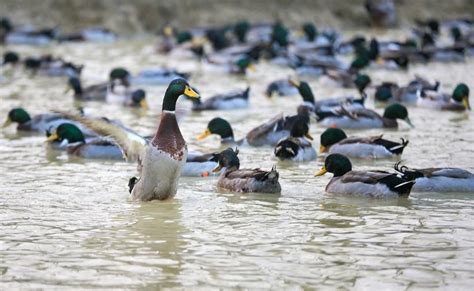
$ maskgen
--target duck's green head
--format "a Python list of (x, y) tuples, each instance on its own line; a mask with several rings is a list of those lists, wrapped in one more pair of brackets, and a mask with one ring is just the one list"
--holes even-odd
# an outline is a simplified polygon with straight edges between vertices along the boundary
[(392, 98), (392, 91), (390, 87), (386, 86), (380, 86), (376, 89), (375, 96), (375, 100), (382, 102), (386, 102)]
[(18, 63), (19, 61), (19, 56), (16, 52), (10, 51), (8, 51), (4, 53), (3, 57), (3, 61), (2, 65), (10, 64), (14, 65)]
[(165, 93), (163, 101), (162, 110), (165, 111), (170, 111), (174, 112), (175, 110), (177, 100), (181, 95), (185, 95), (187, 97), (191, 99), (197, 99), (201, 96), (197, 92), (193, 90), (186, 80), (179, 78), (171, 81)]
[(315, 99), (311, 88), (307, 82), (303, 81), (300, 81), (302, 82), (292, 79), (289, 80), (290, 85), (291, 85), (297, 88), (300, 94), (304, 101), (304, 102), (308, 102), (312, 104), (315, 104)]
[(240, 72), (244, 73), (248, 70), (247, 69), (251, 71), (255, 71), (255, 67), (250, 57), (246, 56), (244, 56), (236, 61), (235, 64), (237, 68), (238, 68)]
[(122, 67), (118, 67), (111, 70), (109, 74), (109, 80), (112, 81), (117, 80), (128, 81), (128, 79), (130, 76), (130, 75), (129, 71)]
[(313, 41), (315, 40), (318, 34), (317, 28), (316, 27), (313, 23), (309, 22), (302, 24), (302, 29), (307, 39), (312, 42)]
[(62, 142), (66, 140), (68, 144), (80, 142), (85, 143), (85, 138), (81, 130), (75, 125), (71, 123), (64, 123), (60, 125), (57, 128), (51, 132), (47, 132), (47, 141), (52, 142)]
[(272, 42), (277, 44), (282, 47), (286, 47), (288, 44), (288, 30), (282, 23), (278, 21), (273, 25), (272, 36)]
[(176, 42), (179, 44), (181, 44), (192, 40), (192, 34), (188, 31), (180, 31), (182, 32), (178, 32), (175, 36)]
[(354, 78), (354, 83), (360, 93), (364, 92), (368, 85), (369, 86), (371, 83), (371, 79), (368, 75), (364, 74), (357, 74), (355, 80)]
[(353, 61), (351, 62), (350, 67), (351, 69), (360, 70), (368, 66), (370, 62), (370, 59), (367, 53), (363, 53), (358, 55), (357, 55)]
[(251, 26), (249, 22), (245, 20), (243, 20), (238, 22), (237, 22), (233, 28), (233, 31), (239, 42), (243, 43), (246, 41), (246, 37), (249, 30), (250, 30)]
[(336, 128), (328, 128), (321, 134), (320, 139), (320, 153), (323, 153), (328, 151), (329, 147), (339, 142), (347, 137), (345, 133), (342, 129)]
[(301, 115), (298, 115), (293, 126), (290, 131), (290, 135), (297, 138), (304, 137), (308, 138), (309, 140), (313, 140), (313, 137), (310, 135), (309, 130), (309, 125), (308, 127), (309, 121), (309, 117)]
[(462, 102), (466, 110), (470, 110), (471, 108), (469, 102), (469, 95), (470, 91), (468, 86), (466, 84), (462, 83), (461, 83), (457, 85), (452, 94), (452, 98), (457, 102)]
[(321, 176), (328, 172), (334, 174), (334, 177), (337, 177), (342, 176), (353, 169), (350, 161), (346, 156), (339, 154), (331, 154), (326, 157), (324, 165), (320, 170), (319, 172), (314, 175), (317, 176)]
[(147, 109), (149, 108), (148, 105), (146, 98), (146, 93), (144, 90), (140, 89), (133, 91), (131, 101), (132, 99), (132, 105), (135, 107), (140, 107), (143, 109)]
[(414, 127), (410, 120), (408, 115), (408, 111), (406, 107), (398, 103), (395, 103), (390, 105), (385, 109), (383, 117), (388, 119), (392, 119), (394, 120), (398, 119), (403, 120), (409, 125), (412, 127)]
[(206, 130), (197, 137), (197, 140), (202, 140), (209, 136), (213, 134), (217, 134), (218, 135), (223, 139), (229, 139), (229, 138), (233, 139), (234, 137), (233, 131), (231, 126), (229, 122), (222, 118), (216, 117), (209, 122), (207, 127)]
[(239, 153), (238, 149), (235, 149), (235, 151), (231, 148), (227, 148), (227, 149), (217, 154), (218, 164), (212, 171), (215, 172), (219, 172), (223, 168), (225, 168), (230, 171), (238, 170), (240, 166), (240, 162), (238, 157), (238, 153)]
[(27, 111), (22, 108), (14, 108), (9, 111), (7, 118), (2, 127), (4, 128), (8, 126), (13, 123), (23, 124), (31, 120), (31, 118)]

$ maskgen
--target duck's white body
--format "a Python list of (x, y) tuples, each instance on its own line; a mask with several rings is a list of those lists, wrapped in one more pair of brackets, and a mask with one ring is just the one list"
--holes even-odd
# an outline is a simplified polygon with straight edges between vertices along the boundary
[(350, 129), (378, 128), (383, 128), (384, 126), (382, 119), (374, 119), (363, 117), (355, 119), (352, 119), (346, 116), (341, 117), (328, 117), (321, 120), (318, 124), (323, 127), (334, 127)]
[(359, 143), (351, 144), (340, 144), (336, 143), (329, 148), (328, 152), (329, 154), (338, 153), (349, 157), (365, 159), (366, 158), (376, 159), (385, 158), (389, 158), (395, 155), (382, 145)]
[(131, 193), (134, 199), (145, 201), (156, 200), (154, 199), (163, 200), (174, 197), (177, 191), (178, 181), (181, 175), (181, 171), (186, 162), (187, 154), (187, 149), (185, 149), (180, 160), (174, 159), (170, 154), (156, 148), (150, 144), (146, 148), (142, 163), (141, 177), (134, 187)]

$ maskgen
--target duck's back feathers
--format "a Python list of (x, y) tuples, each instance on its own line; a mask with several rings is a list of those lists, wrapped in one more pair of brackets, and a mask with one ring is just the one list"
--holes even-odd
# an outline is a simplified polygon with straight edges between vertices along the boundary
[(341, 141), (337, 144), (338, 146), (347, 145), (363, 144), (366, 145), (379, 146), (385, 149), (389, 154), (398, 155), (402, 154), (404, 148), (408, 145), (409, 141), (402, 138), (400, 143), (395, 142), (388, 140), (382, 138), (383, 135), (377, 135), (379, 136), (361, 137), (349, 137)]
[(271, 171), (266, 171), (259, 169), (243, 169), (232, 171), (228, 171), (221, 175), (218, 182), (218, 186), (232, 191), (239, 192), (249, 192), (272, 193), (281, 193), (281, 187), (279, 181), (279, 173), (275, 170), (277, 169), (273, 167)]

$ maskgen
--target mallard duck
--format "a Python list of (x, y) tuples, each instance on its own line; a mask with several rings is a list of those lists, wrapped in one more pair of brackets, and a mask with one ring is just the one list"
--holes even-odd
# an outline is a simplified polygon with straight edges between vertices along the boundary
[(84, 88), (82, 87), (82, 83), (79, 78), (75, 77), (69, 77), (66, 92), (68, 92), (71, 88), (74, 92), (74, 98), (79, 100), (86, 101), (106, 101), (108, 83), (107, 82), (91, 85)]
[(3, 17), (0, 25), (5, 32), (4, 41), (6, 44), (15, 45), (36, 45), (41, 46), (50, 44), (53, 41), (57, 34), (57, 30), (53, 28), (47, 28), (37, 29), (31, 26), (15, 27), (11, 24), (10, 20)]
[(402, 138), (400, 143), (394, 142), (389, 140), (383, 139), (383, 135), (364, 137), (347, 137), (344, 131), (338, 128), (328, 128), (320, 135), (320, 153), (327, 153), (331, 154), (336, 153), (342, 154), (348, 157), (355, 158), (372, 159), (389, 158), (401, 155), (405, 147), (408, 145), (409, 141)]
[(471, 110), (469, 102), (469, 95), (470, 91), (468, 85), (461, 83), (456, 86), (451, 95), (449, 94), (435, 92), (429, 91), (421, 91), (419, 95), (418, 106), (423, 107), (431, 108), (441, 110), (456, 111), (460, 111)]
[(207, 57), (208, 64), (212, 65), (212, 70), (216, 69), (219, 71), (223, 71), (230, 74), (245, 75), (249, 71), (255, 71), (255, 66), (251, 58), (245, 55), (238, 57), (231, 56)]
[(242, 91), (236, 91), (223, 94), (216, 95), (207, 99), (203, 102), (199, 99), (193, 99), (192, 111), (218, 110), (230, 110), (243, 108), (247, 108), (249, 105), (249, 97), (250, 87), (248, 87)]
[(332, 110), (339, 107), (344, 104), (346, 107), (353, 108), (364, 107), (364, 103), (366, 98), (364, 91), (366, 87), (370, 82), (370, 78), (362, 76), (357, 83), (358, 89), (361, 94), (361, 98), (349, 97), (340, 97), (332, 98), (316, 101), (312, 92), (311, 88), (307, 82), (303, 81), (289, 80), (290, 84), (297, 88), (300, 94), (303, 99), (303, 105), (307, 106), (314, 111), (323, 111)]
[(23, 60), (24, 67), (34, 75), (39, 73), (54, 77), (79, 77), (82, 71), (84, 66), (75, 64), (71, 62), (66, 61), (61, 58), (54, 57), (50, 55), (44, 55), (38, 58), (32, 57), (28, 57)]
[(147, 141), (146, 139), (135, 133), (109, 123), (78, 118), (80, 122), (100, 134), (111, 137), (122, 150), (127, 158), (138, 160), (138, 169), (141, 174), (140, 178), (132, 177), (129, 182), (130, 191), (134, 199), (145, 201), (157, 199), (162, 200), (170, 198), (176, 194), (178, 181), (182, 169), (186, 163), (187, 153), (187, 148), (186, 143), (181, 134), (176, 118), (175, 111), (177, 99), (182, 95), (192, 98), (199, 98), (199, 96), (190, 86), (186, 80), (182, 79), (176, 79), (170, 83), (165, 93), (163, 101), (161, 119), (157, 132), (151, 141)]
[[(241, 140), (235, 140), (232, 128), (229, 122), (224, 119), (218, 117), (211, 120), (208, 125), (205, 131), (197, 137), (198, 140), (202, 140), (215, 133), (221, 137), (221, 143), (224, 144), (249, 145), (258, 147), (260, 146), (269, 145), (273, 146), (277, 144), (280, 139), (289, 136), (291, 128), (292, 128), (295, 121), (299, 115), (303, 115), (308, 113), (303, 110), (298, 115), (285, 117), (281, 114), (278, 114), (267, 122), (253, 129)], [(309, 116), (304, 116), (304, 117), (309, 124)]]
[[(38, 132), (43, 133), (50, 129), (58, 127), (61, 124), (66, 122), (73, 123), (77, 126), (81, 126), (79, 124), (74, 122), (63, 115), (59, 113), (46, 113), (35, 115), (32, 118), (30, 115), (25, 109), (18, 107), (20, 108), (14, 108), (9, 111), (7, 118), (2, 127), (5, 128), (13, 123), (17, 123), (17, 130), (21, 131), (30, 132)], [(87, 136), (94, 136), (95, 134), (90, 131), (85, 130)]]
[(266, 171), (259, 169), (240, 169), (240, 162), (238, 156), (238, 150), (233, 150), (232, 148), (228, 148), (217, 155), (219, 164), (213, 171), (221, 171), (221, 169), (225, 168), (225, 170), (220, 176), (218, 180), (217, 186), (231, 191), (238, 192), (277, 193), (281, 193), (281, 186), (279, 182), (279, 174), (274, 166), (270, 171)]
[(317, 155), (315, 150), (310, 142), (305, 137), (309, 139), (309, 140), (313, 140), (313, 138), (309, 133), (309, 128), (307, 120), (303, 117), (299, 117), (293, 126), (290, 132), (290, 136), (282, 139), (278, 142), (274, 149), (274, 153), (277, 158), (281, 160), (302, 161), (310, 161), (316, 159)]
[(122, 152), (118, 146), (111, 142), (111, 140), (101, 136), (87, 139), (78, 127), (72, 123), (62, 123), (56, 128), (46, 131), (47, 139), (56, 149), (65, 149), (69, 155), (72, 155), (89, 159), (102, 159), (123, 160), (124, 158)]
[(415, 181), (406, 175), (387, 172), (385, 171), (353, 171), (350, 160), (346, 156), (339, 154), (331, 154), (326, 157), (323, 167), (314, 176), (321, 176), (328, 172), (335, 174), (327, 185), (325, 189), (327, 193), (369, 197), (374, 198), (387, 198), (408, 197)]
[(408, 177), (416, 181), (416, 183), (412, 190), (415, 192), (440, 192), (444, 193), (449, 192), (469, 192), (474, 193), (474, 174), (466, 170), (459, 168), (434, 168), (414, 169), (404, 166), (400, 166), (400, 164), (395, 164), (395, 170)]
[(183, 79), (189, 79), (190, 75), (186, 73), (179, 72), (173, 69), (149, 69), (141, 71), (134, 76), (130, 76), (130, 83), (133, 85), (162, 85), (169, 84), (172, 80), (180, 78)]
[(375, 94), (374, 96), (376, 101), (381, 102), (385, 102), (392, 103), (394, 102), (410, 104), (417, 104), (419, 91), (437, 91), (439, 87), (440, 83), (439, 82), (431, 83), (427, 80), (419, 76), (415, 76), (415, 79), (409, 82), (409, 84), (405, 86), (400, 86), (394, 83), (390, 82), (384, 82), (376, 87)]
[(289, 80), (287, 79), (280, 79), (282, 80), (277, 80), (270, 83), (267, 87), (265, 91), (265, 95), (270, 98), (271, 97), (276, 96), (276, 95), (281, 97), (286, 96), (292, 96), (298, 94), (298, 92), (297, 88), (290, 84)]
[(318, 124), (324, 127), (333, 127), (354, 129), (369, 128), (397, 128), (398, 124), (397, 119), (404, 120), (409, 126), (413, 127), (413, 126), (408, 116), (408, 111), (405, 106), (395, 103), (386, 107), (383, 116), (380, 116), (379, 114), (372, 110), (364, 108), (356, 108), (346, 109), (342, 107), (337, 110), (316, 112)]

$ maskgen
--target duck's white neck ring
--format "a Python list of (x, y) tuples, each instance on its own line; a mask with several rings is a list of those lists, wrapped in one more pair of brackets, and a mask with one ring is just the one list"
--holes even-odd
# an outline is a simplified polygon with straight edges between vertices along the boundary
[(175, 114), (175, 111), (166, 110), (162, 110), (163, 113), (174, 114)]

